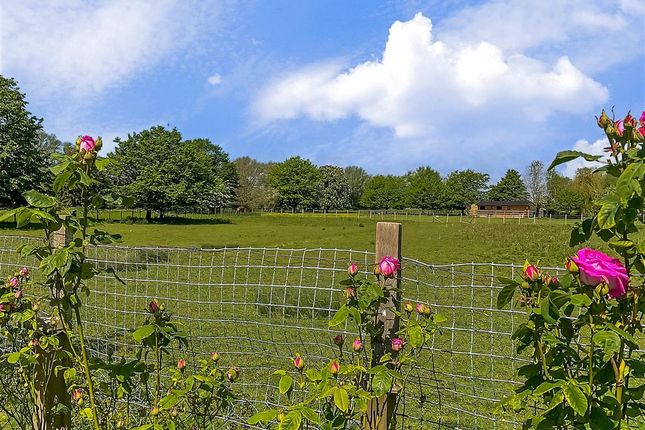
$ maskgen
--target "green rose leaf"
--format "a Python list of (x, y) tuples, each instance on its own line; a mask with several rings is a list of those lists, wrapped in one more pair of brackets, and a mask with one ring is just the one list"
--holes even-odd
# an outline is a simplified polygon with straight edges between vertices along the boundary
[(594, 334), (593, 339), (594, 343), (600, 347), (603, 352), (603, 361), (605, 362), (609, 361), (614, 354), (620, 352), (620, 336), (616, 332), (610, 331), (599, 331)]
[(278, 430), (297, 430), (300, 428), (302, 421), (302, 416), (300, 412), (296, 411), (290, 411), (285, 417), (283, 421), (279, 423)]
[(144, 325), (140, 327), (132, 334), (133, 339), (137, 342), (140, 342), (152, 335), (155, 331), (155, 327), (152, 325)]
[(424, 338), (423, 337), (423, 330), (421, 326), (417, 325), (413, 325), (408, 327), (407, 332), (408, 338), (410, 345), (414, 348), (418, 348), (422, 346)]
[(597, 156), (585, 153), (578, 151), (569, 150), (565, 150), (558, 153), (553, 161), (547, 170), (551, 170), (557, 166), (564, 163), (571, 161), (580, 157), (584, 158), (587, 161), (596, 161), (603, 157), (601, 156)]
[(334, 393), (334, 403), (342, 412), (347, 412), (349, 408), (349, 396), (347, 391), (343, 388), (337, 388)]
[(336, 313), (329, 322), (329, 327), (334, 327), (339, 325), (343, 323), (348, 317), (350, 313), (349, 309), (345, 306), (343, 305)]
[(276, 418), (279, 414), (279, 410), (275, 409), (268, 409), (257, 413), (248, 419), (247, 423), (251, 425), (257, 424), (261, 422), (266, 423)]
[(504, 287), (502, 289), (499, 293), (497, 299), (497, 308), (502, 309), (511, 302), (515, 293), (517, 287), (515, 283), (513, 284), (508, 284)]
[(577, 415), (582, 416), (586, 413), (588, 405), (587, 397), (584, 394), (575, 381), (570, 381), (563, 387), (563, 391), (566, 401), (570, 405)]
[(387, 373), (386, 369), (382, 369), (382, 370), (374, 374), (372, 381), (372, 390), (376, 396), (381, 396), (387, 394), (391, 389), (393, 381), (392, 377)]
[(288, 375), (283, 375), (280, 379), (278, 386), (280, 394), (285, 394), (289, 392), (292, 388), (293, 383), (293, 379), (290, 375), (286, 374)]

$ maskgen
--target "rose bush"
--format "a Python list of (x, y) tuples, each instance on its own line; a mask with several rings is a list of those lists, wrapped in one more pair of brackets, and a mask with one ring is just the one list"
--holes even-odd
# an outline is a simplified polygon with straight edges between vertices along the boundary
[[(524, 429), (645, 429), (645, 361), (642, 320), (645, 313), (645, 249), (638, 239), (643, 224), (639, 217), (644, 210), (645, 168), (645, 111), (640, 117), (640, 127), (630, 113), (620, 121), (610, 117), (603, 111), (596, 121), (607, 136), (609, 158), (597, 172), (615, 178), (615, 186), (596, 203), (598, 209), (595, 216), (574, 224), (569, 242), (572, 247), (587, 244), (594, 234), (617, 254), (617, 258), (585, 246), (565, 262), (566, 274), (556, 277), (544, 272), (535, 264), (525, 263), (521, 280), (499, 279), (504, 286), (498, 296), (498, 307), (502, 308), (515, 301), (526, 313), (526, 321), (518, 326), (512, 335), (519, 353), (529, 351), (530, 362), (519, 369), (518, 374), (523, 383), (499, 405), (501, 409), (511, 409), (525, 414)], [(579, 157), (592, 161), (600, 160), (603, 156), (571, 151), (559, 152), (550, 168)]]
[[(278, 379), (278, 393), (285, 397), (284, 406), (263, 410), (249, 419), (249, 423), (255, 425), (262, 423), (270, 426), (273, 422), (278, 429), (297, 430), (312, 425), (325, 429), (376, 428), (378, 418), (368, 413), (368, 405), (378, 402), (383, 396), (396, 391), (400, 400), (408, 381), (416, 369), (415, 365), (424, 347), (444, 318), (432, 312), (428, 305), (406, 303), (402, 314), (396, 307), (393, 312), (400, 317), (401, 326), (391, 339), (384, 339), (384, 323), (379, 316), (382, 305), (396, 298), (396, 290), (387, 284), (400, 273), (400, 263), (396, 258), (385, 255), (374, 268), (376, 282), (358, 277), (358, 267), (352, 263), (348, 269), (349, 278), (340, 282), (344, 292), (345, 302), (330, 320), (329, 325), (332, 329), (351, 321), (358, 334), (351, 343), (350, 351), (345, 351), (345, 336), (339, 334), (331, 338), (331, 343), (337, 347), (337, 356), (328, 362), (315, 365), (305, 365), (304, 359), (298, 353), (292, 360), (297, 375), (290, 374), (287, 370), (279, 370), (273, 373)], [(390, 428), (396, 428), (393, 421)]]

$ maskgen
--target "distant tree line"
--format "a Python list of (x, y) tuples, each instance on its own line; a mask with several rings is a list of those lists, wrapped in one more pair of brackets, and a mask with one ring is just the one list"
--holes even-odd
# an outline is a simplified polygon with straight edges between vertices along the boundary
[[(390, 209), (416, 208), (427, 210), (465, 210), (481, 200), (531, 200), (537, 209), (550, 213), (575, 215), (593, 209), (593, 201), (614, 186), (608, 176), (592, 175), (589, 168), (580, 169), (572, 179), (547, 171), (541, 161), (532, 161), (523, 175), (511, 168), (497, 183), (491, 184), (489, 174), (469, 169), (454, 171), (444, 176), (430, 166), (420, 167), (403, 175), (370, 175), (360, 166), (339, 167), (330, 165), (317, 166), (309, 160), (295, 156), (281, 162), (261, 162), (246, 156), (232, 160), (222, 148), (206, 139), (185, 140), (177, 129), (156, 126), (115, 140), (115, 149), (106, 156), (112, 160), (104, 174), (102, 185), (106, 193), (113, 191), (132, 196), (134, 206), (146, 209), (148, 219), (156, 213), (161, 219), (169, 209), (194, 207), (207, 208), (236, 207), (241, 209), (282, 208), (291, 210)], [(22, 191), (32, 188), (44, 190), (50, 181), (48, 169), (55, 161), (56, 154), (68, 151), (73, 145), (43, 131), (42, 121), (27, 110), (27, 103), (14, 80), (0, 76), (0, 208), (22, 204)], [(65, 196), (73, 204), (78, 196)]]

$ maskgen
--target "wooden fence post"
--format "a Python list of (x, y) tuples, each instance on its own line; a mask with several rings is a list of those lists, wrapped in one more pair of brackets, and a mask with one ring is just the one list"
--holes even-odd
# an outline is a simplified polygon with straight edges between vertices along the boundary
[[(72, 367), (70, 358), (62, 358), (46, 351), (39, 355), (34, 377), (36, 397), (32, 419), (33, 428), (39, 430), (47, 430), (70, 429), (72, 425), (71, 418), (71, 398), (66, 386), (63, 373), (54, 371), (55, 366)], [(71, 233), (64, 225), (54, 233), (51, 239), (52, 248), (62, 248), (73, 239)], [(67, 335), (61, 330), (58, 335), (60, 348), (69, 351), (70, 347)], [(69, 328), (72, 318), (71, 309), (60, 317), (65, 320), (65, 325)]]
[[(394, 410), (396, 403), (396, 392), (392, 391), (384, 396), (374, 399), (369, 403), (364, 419), (364, 430), (386, 430), (391, 429), (395, 419)], [(392, 310), (399, 308), (400, 298), (398, 292), (392, 296), (388, 302), (381, 305), (378, 319), (384, 323), (382, 342), (373, 344), (373, 366), (378, 364), (381, 358), (390, 348), (390, 339), (394, 337), (399, 328), (399, 319)], [(392, 222), (378, 222), (376, 227), (375, 258), (377, 263), (385, 256), (391, 256), (401, 260), (401, 252), (402, 224)], [(385, 286), (389, 289), (400, 289), (400, 272), (397, 277), (386, 279)]]

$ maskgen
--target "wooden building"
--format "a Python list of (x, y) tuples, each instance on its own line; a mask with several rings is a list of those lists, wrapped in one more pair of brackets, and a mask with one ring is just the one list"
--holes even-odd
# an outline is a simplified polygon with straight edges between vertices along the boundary
[(476, 208), (476, 214), (470, 214), (473, 216), (481, 216), (485, 217), (489, 216), (503, 218), (523, 218), (532, 216), (534, 211), (534, 205), (529, 201), (503, 201), (488, 200), (484, 201), (481, 201), (472, 207), (471, 211)]

